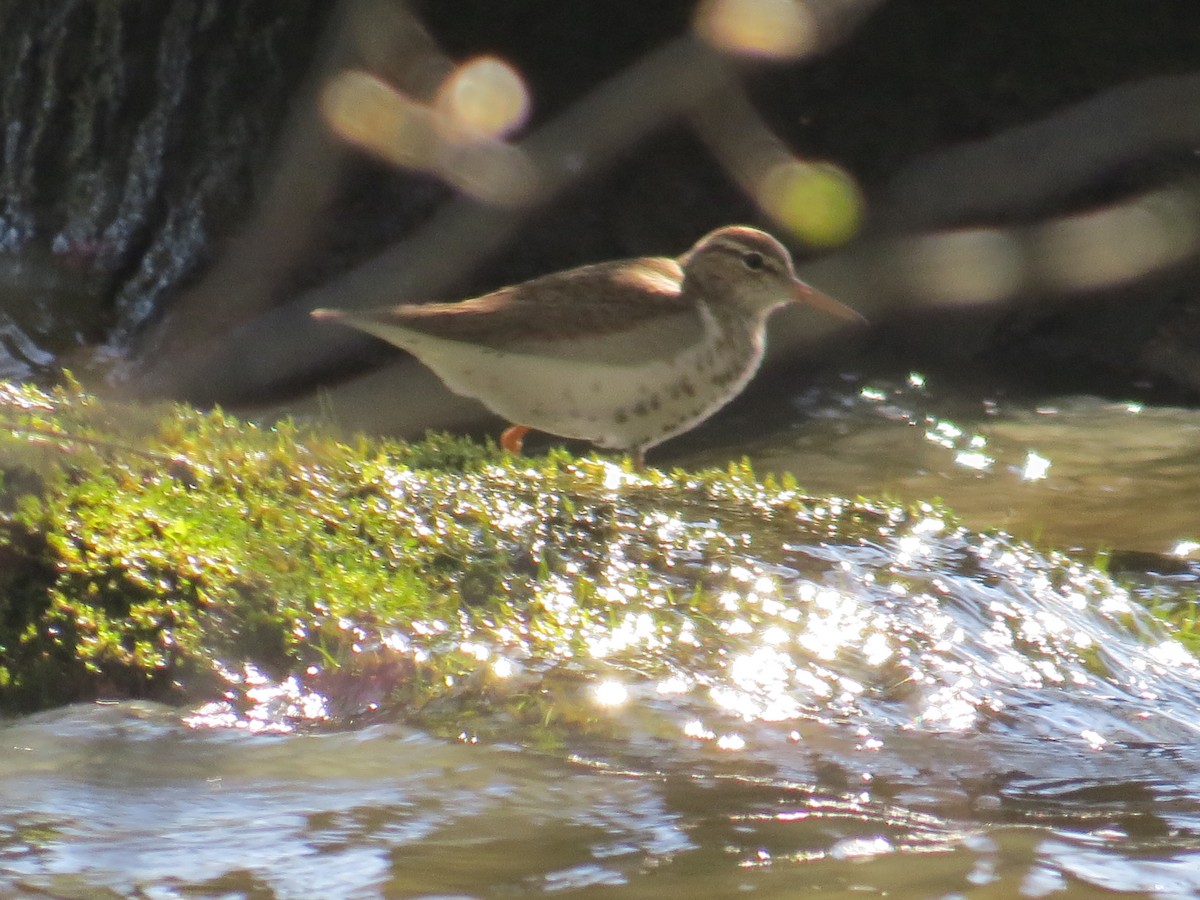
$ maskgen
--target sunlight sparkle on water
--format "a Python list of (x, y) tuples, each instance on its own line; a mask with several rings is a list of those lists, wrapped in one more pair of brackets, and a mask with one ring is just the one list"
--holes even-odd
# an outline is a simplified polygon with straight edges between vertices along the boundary
[(225, 673), (228, 680), (248, 685), (243, 695), (253, 703), (249, 708), (241, 708), (223, 700), (206, 704), (182, 721), (191, 728), (229, 728), (242, 729), (252, 733), (270, 733), (281, 734), (294, 732), (296, 721), (313, 722), (327, 720), (329, 715), (326, 697), (307, 689), (293, 675), (276, 684), (248, 663), (240, 677), (232, 672)]
[(745, 748), (746, 744), (745, 740), (739, 735), (735, 733), (723, 735), (717, 740), (717, 745), (720, 749), (730, 751), (739, 751)]
[(963, 431), (951, 423), (944, 421), (939, 421), (931, 428), (926, 431), (925, 435), (926, 439), (948, 449), (953, 449), (958, 438), (963, 437)]
[(650, 525), (656, 529), (659, 540), (665, 543), (675, 543), (684, 532), (684, 524), (681, 519), (676, 516), (669, 516), (663, 513), (657, 513), (652, 518)]
[(711, 699), (720, 706), (747, 720), (780, 721), (796, 717), (801, 711), (791, 691), (795, 663), (790, 656), (766, 647), (735, 657), (728, 670), (733, 687), (718, 686), (709, 691)]
[(925, 710), (918, 718), (924, 724), (936, 724), (943, 728), (954, 731), (966, 731), (973, 727), (977, 718), (977, 711), (973, 696), (958, 692), (959, 684), (954, 687), (946, 687), (934, 692), (926, 704)]
[(887, 839), (881, 836), (850, 838), (839, 841), (830, 848), (829, 853), (831, 858), (843, 860), (850, 859), (863, 859), (886, 854), (894, 852), (895, 848)]
[(786, 690), (795, 664), (790, 656), (768, 647), (763, 647), (752, 652), (735, 657), (729, 668), (730, 675), (734, 683), (746, 690), (772, 692)]
[(750, 569), (740, 565), (734, 565), (729, 569), (729, 574), (732, 579), (745, 583), (749, 582), (755, 577), (755, 573)]
[(776, 588), (774, 581), (769, 576), (761, 575), (754, 581), (753, 589), (756, 594), (762, 595), (774, 593)]
[(593, 696), (598, 705), (608, 708), (620, 706), (627, 702), (629, 698), (628, 690), (618, 682), (610, 680), (599, 682), (593, 689)]
[(1110, 615), (1120, 615), (1129, 613), (1132, 609), (1131, 602), (1127, 594), (1123, 592), (1114, 591), (1105, 592), (1100, 599), (1099, 610), (1103, 613)]
[(1197, 661), (1184, 645), (1174, 640), (1165, 640), (1147, 649), (1148, 653), (1154, 661), (1169, 668), (1180, 668), (1197, 669)]
[(928, 544), (919, 535), (911, 534), (900, 537), (897, 541), (897, 550), (896, 563), (902, 566), (910, 564), (913, 560), (930, 554), (931, 550)]
[(329, 718), (329, 710), (325, 705), (325, 697), (312, 691), (304, 689), (294, 677), (289, 677), (273, 688), (257, 688), (252, 691), (247, 691), (246, 695), (264, 706), (273, 701), (285, 704), (287, 718), (304, 719), (311, 721), (317, 721)]
[(887, 636), (879, 631), (869, 635), (863, 643), (862, 650), (867, 663), (872, 666), (879, 666), (893, 655), (893, 651), (889, 644)]
[(460, 644), (460, 650), (464, 653), (472, 657), (481, 662), (485, 661), (491, 656), (491, 651), (489, 647), (483, 644), (473, 642), (465, 641)]
[(861, 695), (865, 689), (864, 685), (853, 679), (844, 677), (839, 680), (839, 684), (845, 696), (850, 697)]
[[(1004, 652), (997, 654), (994, 664), (995, 668), (1009, 676), (1014, 681), (1018, 680), (1027, 687), (1034, 688), (1042, 686), (1045, 680), (1041, 671), (1029, 660), (1018, 652)], [(1053, 681), (1060, 681), (1062, 678), (1054, 678)], [(1056, 669), (1051, 671), (1056, 673)]]
[(524, 505), (518, 507), (514, 504), (501, 503), (503, 510), (495, 519), (494, 527), (497, 531), (508, 532), (518, 532), (535, 522), (535, 513), (532, 508)]
[(656, 687), (656, 692), (661, 695), (675, 695), (687, 693), (690, 689), (693, 683), (691, 679), (678, 675), (674, 675), (659, 681)]
[(763, 643), (769, 646), (773, 646), (786, 643), (790, 640), (790, 634), (785, 630), (778, 626), (770, 626), (764, 630), (761, 636)]
[(627, 477), (620, 467), (611, 463), (605, 461), (601, 464), (604, 466), (604, 487), (609, 490), (615, 490), (633, 479)]
[(586, 640), (589, 653), (595, 658), (603, 658), (635, 646), (640, 646), (649, 649), (660, 648), (667, 644), (649, 613), (642, 613), (627, 613), (615, 627), (589, 635)]
[(813, 671), (808, 668), (800, 668), (794, 674), (794, 680), (797, 685), (806, 689), (815, 697), (825, 699), (833, 697), (833, 691), (830, 685)]
[(1035, 669), (1044, 677), (1046, 681), (1055, 684), (1061, 684), (1066, 681), (1060, 668), (1048, 660), (1038, 660), (1033, 663)]
[[(781, 602), (770, 598), (763, 598), (760, 602), (760, 608), (765, 615), (772, 616), (780, 616), (785, 612), (786, 608)], [(750, 595), (753, 597), (757, 595)]]
[(753, 625), (744, 619), (738, 618), (721, 624), (721, 630), (732, 636), (752, 634), (755, 631)]
[(718, 599), (722, 609), (727, 612), (734, 612), (741, 608), (741, 597), (736, 591), (724, 591)]
[(416, 634), (423, 636), (431, 636), (445, 633), (448, 629), (447, 624), (440, 620), (434, 620), (424, 621), (418, 620), (411, 623), (410, 628)]
[(560, 619), (568, 619), (579, 611), (574, 595), (572, 585), (565, 579), (555, 575), (546, 580), (542, 589), (538, 593), (537, 600), (546, 612)]
[(955, 457), (955, 462), (964, 467), (980, 471), (986, 471), (994, 464), (995, 460), (991, 457), (980, 451), (974, 450), (958, 452)]
[(676, 644), (696, 647), (700, 646), (700, 642), (695, 633), (695, 624), (690, 621), (685, 621), (681, 626), (676, 638)]
[(912, 528), (912, 533), (916, 535), (937, 534), (941, 532), (945, 526), (945, 521), (939, 517), (927, 517), (914, 524)]
[(1045, 480), (1052, 461), (1031, 450), (1027, 454), (1021, 475), (1022, 480), (1030, 481)]
[(1077, 591), (1072, 591), (1064, 596), (1064, 601), (1066, 605), (1076, 610), (1083, 611), (1089, 608), (1088, 598), (1083, 594)]
[(861, 632), (862, 623), (852, 621), (839, 615), (815, 616), (810, 618), (804, 631), (796, 637), (797, 643), (822, 660), (833, 660), (843, 645), (854, 642)]

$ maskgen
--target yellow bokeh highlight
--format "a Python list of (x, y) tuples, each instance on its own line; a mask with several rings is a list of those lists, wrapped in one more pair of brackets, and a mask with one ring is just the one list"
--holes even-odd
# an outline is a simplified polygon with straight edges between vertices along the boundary
[(500, 206), (521, 206), (531, 201), (538, 189), (538, 176), (534, 166), (522, 151), (504, 142), (489, 139), (472, 142), (462, 141), (444, 141), (440, 147), (435, 172), (454, 186), (483, 201)]
[(757, 185), (757, 201), (764, 210), (797, 237), (812, 246), (825, 247), (836, 246), (850, 239), (857, 231), (863, 218), (863, 198), (855, 180), (841, 168), (829, 163), (816, 164), (790, 160), (770, 168)]
[(435, 140), (432, 130), (432, 113), (378, 78), (360, 71), (346, 71), (338, 75), (326, 85), (320, 96), (320, 109), (325, 120), (333, 132), (342, 138), (399, 165), (417, 167), (428, 166), (433, 155)]
[(495, 57), (480, 57), (458, 67), (441, 85), (434, 105), (443, 118), (443, 122), (467, 137), (474, 136), (500, 138), (512, 133), (522, 126), (528, 117), (530, 102), (528, 90), (522, 77), (511, 65)]
[(1041, 227), (1037, 233), (1037, 246), (1042, 277), (1057, 289), (1091, 289), (1129, 281), (1148, 273), (1175, 265), (1189, 257), (1200, 240), (1200, 229), (1196, 222), (1194, 204), (1178, 191), (1168, 189), (1105, 208), (1062, 218)]
[(1020, 288), (1024, 279), (1026, 262), (1021, 244), (1011, 233), (995, 229), (962, 229), (962, 230), (919, 235), (898, 244), (894, 265), (899, 283), (906, 285), (912, 295), (933, 302), (945, 304), (970, 304), (995, 302), (1015, 294)]
[[(440, 106), (428, 106), (409, 97), (377, 77), (361, 71), (353, 70), (340, 73), (325, 86), (319, 99), (320, 110), (328, 126), (337, 136), (398, 166), (428, 172), (481, 201), (500, 206), (519, 206), (529, 203), (539, 189), (538, 172), (522, 150), (481, 130), (482, 120), (450, 119), (443, 107), (450, 102), (439, 97)], [(473, 109), (475, 104), (487, 104), (488, 92), (476, 89), (481, 82), (473, 76), (456, 82), (460, 90), (449, 92), (463, 101), (454, 109)], [(502, 119), (515, 128), (524, 113), (514, 116), (513, 109), (526, 107), (510, 96), (502, 111), (494, 115), (490, 126), (497, 126)], [(479, 69), (473, 63), (462, 70)]]
[(705, 0), (698, 8), (695, 19), (695, 29), (701, 37), (719, 49), (730, 53), (776, 59), (796, 59), (812, 53), (818, 46), (817, 24), (806, 3), (801, 0)]

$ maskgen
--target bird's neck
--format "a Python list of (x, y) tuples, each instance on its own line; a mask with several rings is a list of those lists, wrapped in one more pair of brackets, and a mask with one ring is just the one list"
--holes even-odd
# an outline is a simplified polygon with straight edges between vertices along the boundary
[(705, 344), (723, 353), (729, 353), (757, 358), (764, 350), (765, 320), (770, 311), (757, 311), (721, 303), (702, 302), (698, 304), (704, 324)]

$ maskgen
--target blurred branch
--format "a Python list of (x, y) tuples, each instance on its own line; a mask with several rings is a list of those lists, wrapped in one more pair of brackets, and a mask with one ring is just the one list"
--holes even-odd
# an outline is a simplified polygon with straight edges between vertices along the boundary
[(725, 62), (707, 47), (687, 37), (674, 40), (606, 82), (555, 120), (516, 145), (534, 165), (537, 187), (524, 208), (510, 210), (484, 206), (466, 197), (447, 204), (421, 231), (339, 279), (299, 297), (291, 306), (305, 309), (331, 305), (354, 306), (391, 303), (430, 296), (467, 270), (487, 259), (507, 241), (533, 208), (604, 167), (619, 152), (671, 118), (696, 105), (733, 77)]
[[(442, 104), (448, 85), (471, 64), (454, 67), (404, 7), (382, 0), (355, 0), (347, 31), (368, 49), (333, 55), (350, 66), (325, 65), (326, 89), (354, 88), (336, 100), (364, 101), (362, 122), (381, 126), (375, 136), (326, 107), (327, 122), (344, 137), (378, 154), (471, 191), (471, 174), (480, 170), (498, 184), (446, 203), (419, 231), (357, 268), (164, 363), (154, 373), (163, 389), (199, 400), (252, 396), (334, 365), (362, 344), (352, 333), (317, 331), (305, 314), (317, 306), (358, 307), (437, 297), (447, 286), (503, 248), (534, 210), (609, 164), (615, 156), (669, 120), (685, 116), (728, 173), (768, 215), (810, 244), (830, 246), (848, 240), (861, 219), (863, 200), (851, 176), (832, 163), (801, 160), (756, 112), (725, 52), (772, 58), (799, 58), (829, 49), (884, 0), (713, 0), (698, 5), (696, 28), (712, 45), (690, 34), (674, 39), (615, 76), (523, 141), (509, 143), (500, 134), (461, 139)], [(1182, 183), (1102, 208), (1017, 227), (996, 226), (997, 217), (1043, 209), (1115, 168), (1164, 148), (1189, 146), (1200, 138), (1200, 76), (1178, 76), (1114, 89), (1035, 124), (919, 161), (897, 177), (876, 208), (874, 235), (806, 267), (806, 276), (869, 314), (898, 305), (983, 305), (1030, 294), (1063, 293), (1124, 283), (1194, 258), (1200, 245), (1200, 193)], [(419, 394), (430, 380), (406, 380), (404, 390)], [(388, 7), (391, 19), (372, 20), (364, 11)], [(390, 135), (409, 137), (412, 146), (386, 146)], [(763, 18), (747, 24), (746, 9)]]
[(727, 172), (757, 204), (763, 212), (784, 227), (791, 235), (813, 246), (837, 246), (849, 240), (858, 229), (863, 214), (863, 199), (852, 176), (834, 163), (809, 161), (800, 158), (769, 127), (753, 106), (740, 83), (730, 82), (692, 112), (690, 119), (697, 132)]
[(951, 228), (867, 239), (807, 266), (806, 277), (873, 319), (902, 307), (1001, 307), (1022, 299), (1043, 304), (1046, 297), (1121, 287), (1172, 269), (1200, 258), (1200, 183), (1184, 181), (1106, 206), (1044, 220), (1028, 226)]
[(996, 226), (996, 220), (1027, 220), (1126, 165), (1170, 150), (1192, 152), (1200, 139), (1200, 74), (1152, 79), (1106, 91), (1043, 120), (919, 160), (902, 172), (873, 206), (873, 234), (808, 266), (808, 275), (825, 289), (874, 318), (900, 307), (989, 307), (997, 311), (1023, 298), (1042, 303), (1046, 297), (1120, 287), (1181, 266), (1200, 258), (1200, 182), (1186, 177), (1113, 203), (1018, 225)]
[(694, 15), (694, 30), (712, 45), (735, 55), (793, 61), (819, 54), (841, 43), (865, 17), (887, 0), (699, 0)]
[(1166, 149), (1192, 150), (1200, 140), (1200, 74), (1153, 79), (1115, 88), (1035, 123), (916, 161), (895, 178), (879, 205), (879, 225), (889, 231), (911, 231), (982, 221), (1040, 206), (1076, 191), (1122, 165)]
[(389, 0), (348, 0), (341, 5), (326, 52), (314, 70), (280, 138), (269, 182), (251, 217), (225, 245), (221, 253), (199, 283), (179, 295), (171, 305), (164, 346), (152, 352), (168, 360), (164, 374), (168, 382), (179, 348), (193, 348), (276, 304), (278, 287), (310, 248), (310, 242), (340, 184), (347, 148), (330, 133), (311, 99), (320, 85), (336, 72), (349, 66), (372, 65), (398, 80), (418, 96), (431, 96), (454, 65), (438, 48), (418, 21)]
[[(350, 139), (403, 163), (409, 150), (375, 143), (374, 135), (355, 141), (358, 123), (382, 125), (382, 139), (390, 127), (414, 135), (413, 163), (470, 191), (473, 170), (491, 178), (477, 193), (496, 202), (489, 206), (464, 197), (447, 203), (421, 230), (364, 265), (271, 311), (271, 289), (288, 263), (301, 253), (315, 216), (337, 181), (335, 167), (345, 151), (320, 132), (310, 108), (302, 111), (288, 141), (279, 175), (257, 216), (205, 280), (181, 300), (173, 314), (173, 344), (191, 349), (172, 354), (144, 379), (154, 391), (182, 392), (198, 400), (253, 394), (342, 358), (358, 339), (315, 333), (303, 312), (318, 306), (368, 306), (433, 296), (504, 246), (531, 211), (606, 166), (620, 152), (669, 120), (713, 104), (716, 115), (738, 112), (773, 153), (774, 170), (740, 157), (740, 146), (719, 139), (719, 118), (698, 118), (710, 144), (742, 183), (756, 182), (756, 196), (766, 212), (815, 243), (838, 243), (857, 226), (859, 197), (848, 174), (799, 164), (750, 107), (724, 54), (691, 34), (676, 38), (609, 80), (555, 120), (519, 143), (455, 141), (439, 136), (439, 95), (455, 69), (405, 4), (386, 0), (347, 0), (341, 34), (321, 71), (328, 87), (333, 71), (361, 66), (388, 83), (367, 76), (340, 82), (343, 94), (333, 97), (335, 118), (359, 100), (363, 119), (340, 120)], [(781, 44), (795, 58), (825, 51), (843, 39), (881, 0), (719, 0), (698, 7), (697, 30), (704, 33), (703, 17), (711, 13), (724, 23), (723, 50), (762, 56), (754, 41)], [(814, 190), (844, 205), (838, 224), (793, 213), (809, 209)]]
[(333, 338), (323, 329), (319, 336), (305, 313), (314, 307), (380, 305), (431, 296), (503, 247), (535, 206), (602, 168), (619, 152), (671, 118), (689, 110), (734, 76), (721, 56), (689, 36), (673, 40), (603, 84), (561, 116), (518, 144), (537, 171), (537, 191), (526, 206), (514, 209), (485, 206), (465, 197), (447, 203), (420, 231), (358, 268), (224, 335), (168, 359), (147, 376), (153, 391), (184, 392), (199, 400), (257, 393), (306, 371), (333, 363), (358, 341), (352, 336)]

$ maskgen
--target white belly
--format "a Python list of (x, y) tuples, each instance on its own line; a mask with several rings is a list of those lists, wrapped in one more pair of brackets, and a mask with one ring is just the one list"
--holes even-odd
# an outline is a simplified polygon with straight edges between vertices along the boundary
[(628, 365), (597, 361), (604, 353), (589, 354), (583, 344), (576, 359), (500, 353), (489, 348), (412, 333), (403, 345), (429, 367), (455, 392), (473, 398), (509, 421), (560, 436), (584, 439), (603, 447), (622, 449), (651, 447), (702, 422), (739, 393), (757, 370), (763, 353), (762, 339), (752, 334), (706, 341), (683, 349), (668, 359), (654, 358)]

